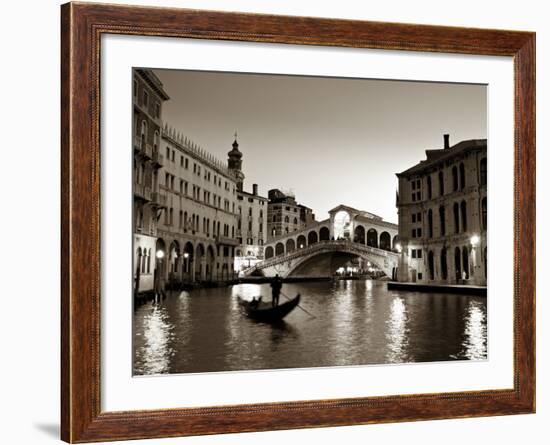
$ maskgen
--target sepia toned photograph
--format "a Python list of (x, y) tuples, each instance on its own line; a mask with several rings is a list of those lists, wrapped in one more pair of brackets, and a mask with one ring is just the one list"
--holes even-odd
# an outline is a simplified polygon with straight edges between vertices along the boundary
[(132, 75), (133, 207), (132, 230), (133, 346), (133, 376), (237, 371), (486, 360), (488, 356), (487, 329), (487, 85), (389, 80), (134, 68)]

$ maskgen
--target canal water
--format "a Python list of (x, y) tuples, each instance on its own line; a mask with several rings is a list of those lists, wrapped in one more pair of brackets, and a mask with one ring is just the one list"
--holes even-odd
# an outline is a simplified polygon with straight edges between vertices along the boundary
[(262, 369), (298, 368), (460, 360), (482, 360), (487, 358), (486, 298), (482, 297), (458, 295), (387, 290), (385, 282), (370, 280), (347, 280), (283, 284), (283, 293), (289, 296), (302, 295), (301, 306), (315, 317), (297, 308), (279, 325), (257, 323), (243, 316), (236, 296), (250, 299), (261, 294), (270, 301), (270, 289), (268, 284), (243, 284), (225, 288), (203, 289), (186, 292), (174, 292), (159, 305), (146, 304), (136, 308), (134, 315), (134, 375), (144, 375)]

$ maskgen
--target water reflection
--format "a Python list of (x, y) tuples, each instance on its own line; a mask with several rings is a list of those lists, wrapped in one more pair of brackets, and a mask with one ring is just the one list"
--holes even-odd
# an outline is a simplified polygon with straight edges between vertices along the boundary
[(270, 301), (271, 292), (268, 284), (245, 284), (227, 288), (205, 289), (172, 294), (158, 306), (147, 305), (137, 308), (134, 314), (134, 372), (139, 375), (255, 369), (292, 368), (473, 359), (485, 359), (487, 355), (486, 298), (458, 295), (430, 294), (388, 291), (384, 282), (367, 280), (284, 284), (283, 293), (291, 297), (301, 292), (301, 306), (313, 316), (297, 308), (281, 324), (271, 325), (255, 322), (243, 316), (237, 297), (249, 299), (263, 295), (264, 300)]
[(464, 349), (462, 354), (466, 359), (478, 360), (486, 358), (487, 350), (486, 344), (487, 340), (486, 314), (485, 307), (476, 301), (470, 301), (467, 308), (465, 328), (465, 338), (462, 344)]
[(403, 299), (398, 297), (397, 297), (392, 300), (389, 319), (387, 322), (387, 330), (386, 335), (388, 342), (388, 346), (387, 361), (390, 363), (402, 362), (406, 361), (406, 355), (408, 343), (407, 314), (406, 307)]
[(173, 349), (169, 345), (170, 341), (173, 336), (173, 328), (169, 322), (170, 317), (166, 308), (155, 304), (142, 319), (142, 333), (139, 332), (134, 335), (143, 337), (143, 344), (136, 352), (136, 356), (140, 363), (140, 368), (143, 369), (143, 374), (159, 374), (169, 372), (170, 368), (170, 359), (174, 353)]

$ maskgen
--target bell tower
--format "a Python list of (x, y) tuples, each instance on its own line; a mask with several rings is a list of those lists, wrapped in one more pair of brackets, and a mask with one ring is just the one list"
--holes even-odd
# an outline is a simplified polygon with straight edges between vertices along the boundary
[(235, 176), (237, 183), (237, 188), (239, 191), (243, 191), (243, 184), (245, 176), (242, 171), (242, 158), (243, 154), (239, 150), (239, 145), (237, 141), (237, 133), (235, 133), (235, 139), (232, 145), (232, 149), (228, 153), (228, 165), (229, 169)]

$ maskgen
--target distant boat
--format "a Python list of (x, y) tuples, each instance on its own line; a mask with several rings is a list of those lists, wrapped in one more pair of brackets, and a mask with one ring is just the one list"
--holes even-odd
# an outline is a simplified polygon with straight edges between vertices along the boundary
[(268, 323), (280, 321), (292, 311), (300, 303), (300, 293), (296, 297), (275, 307), (272, 306), (271, 302), (255, 301), (248, 301), (238, 297), (239, 302), (248, 317), (255, 320)]

